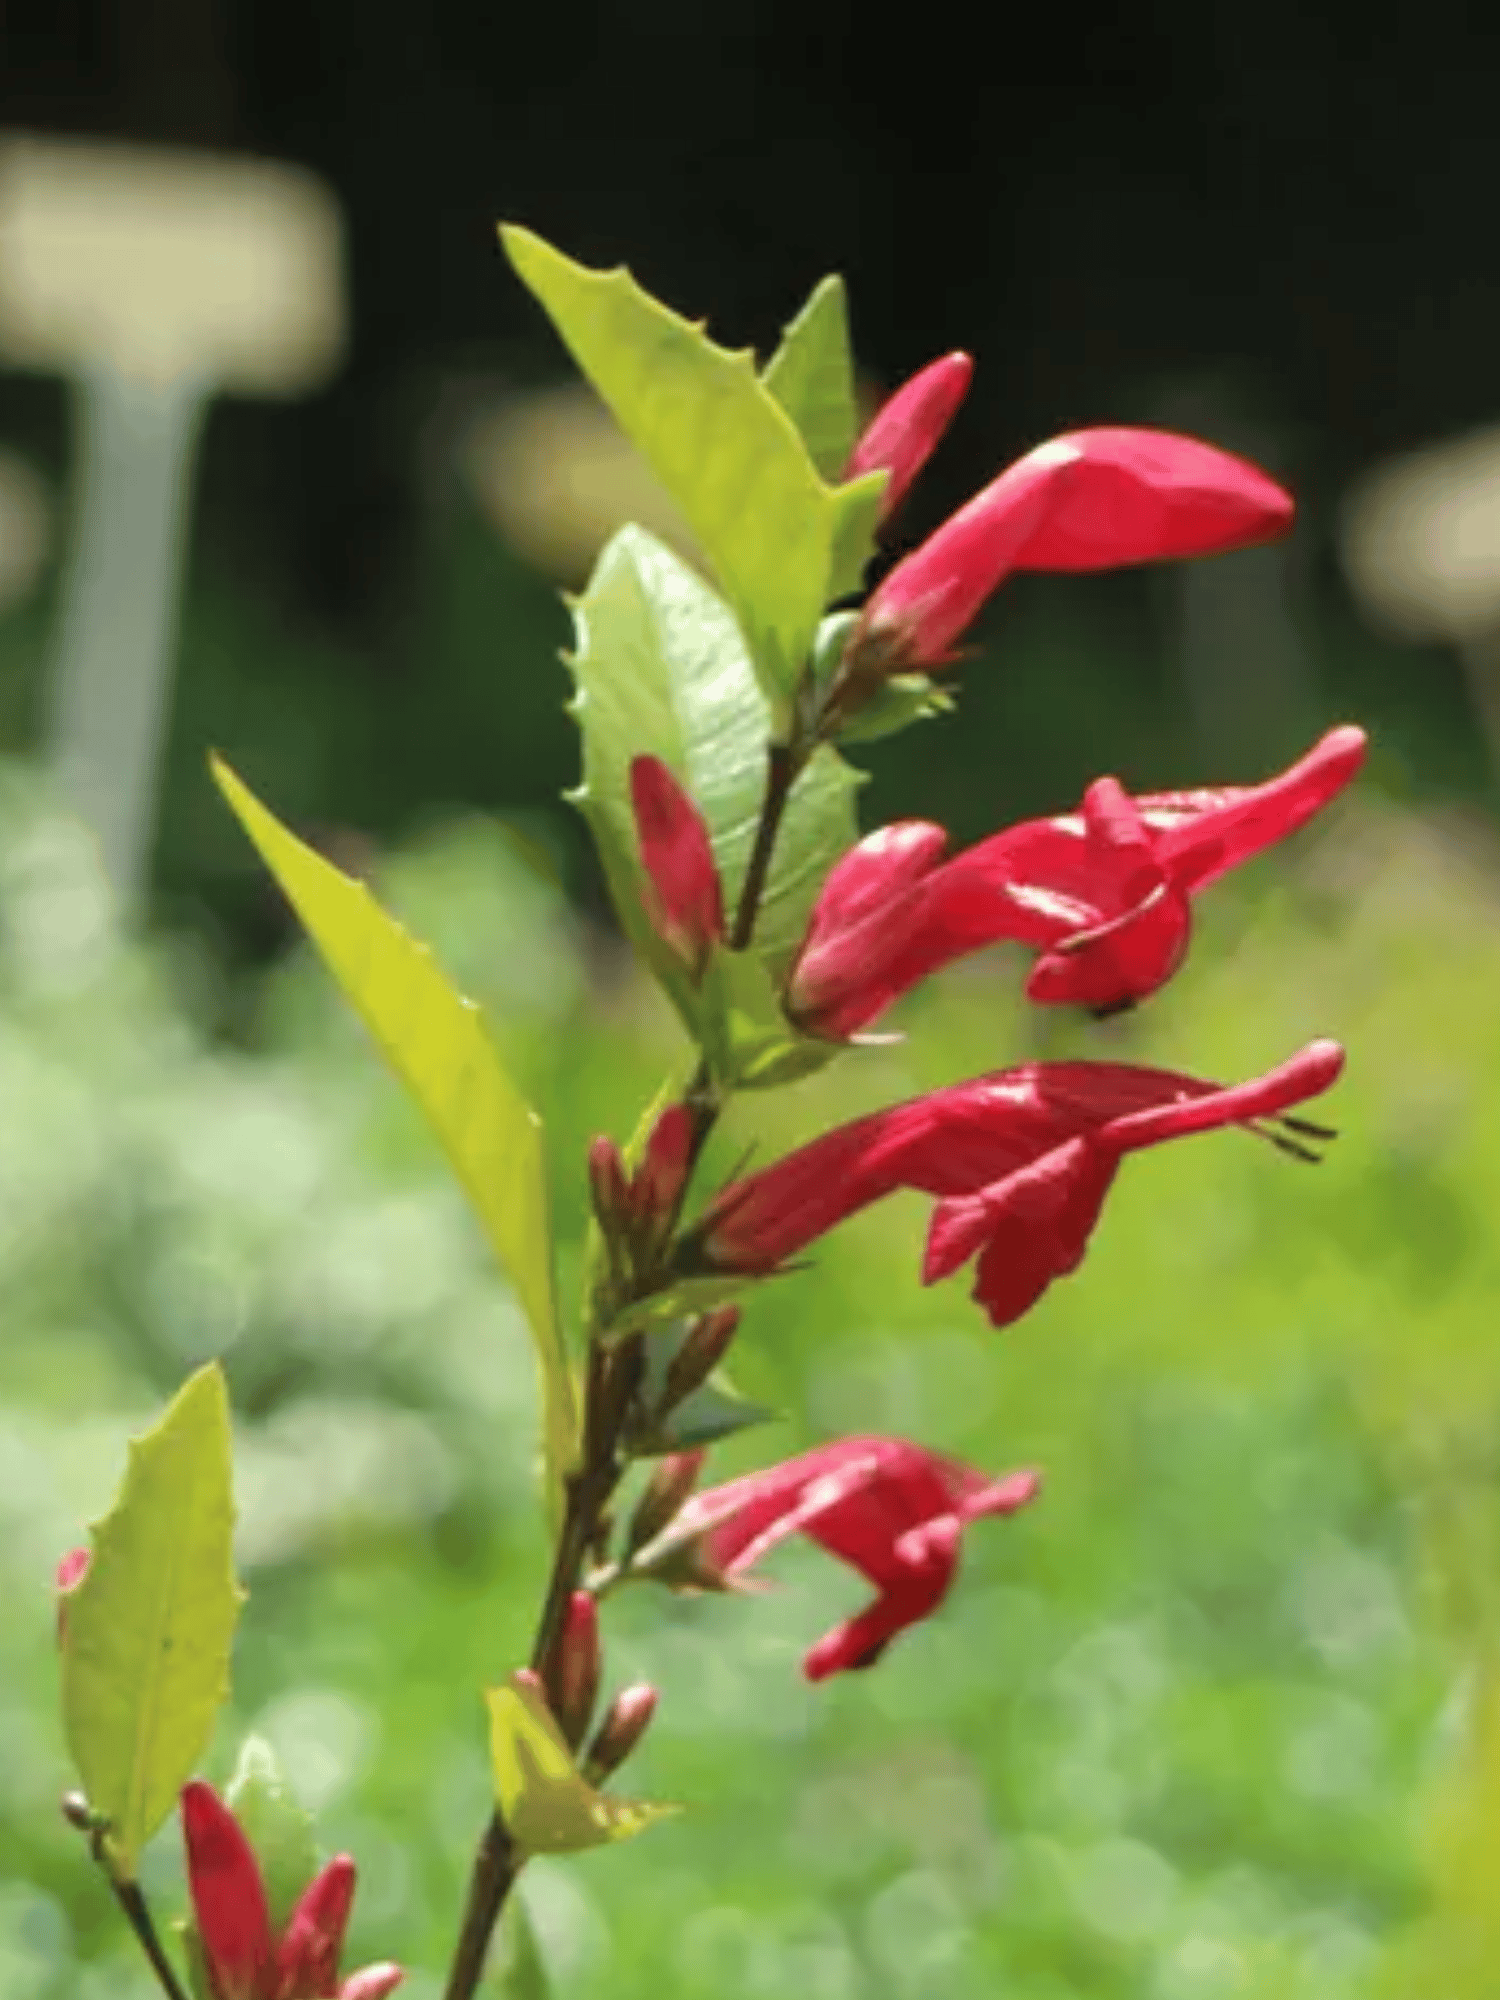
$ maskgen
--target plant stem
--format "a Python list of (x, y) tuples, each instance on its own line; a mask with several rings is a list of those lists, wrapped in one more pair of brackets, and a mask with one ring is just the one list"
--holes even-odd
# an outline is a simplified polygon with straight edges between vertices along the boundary
[(768, 747), (767, 782), (755, 838), (729, 940), (731, 950), (743, 950), (750, 944), (769, 873), (775, 842), (792, 788), (804, 761), (794, 746), (773, 743)]
[[(645, 1356), (638, 1334), (609, 1346), (596, 1337), (591, 1342), (585, 1404), (582, 1463), (567, 1479), (565, 1510), (548, 1585), (531, 1652), (531, 1665), (541, 1676), (549, 1701), (555, 1704), (557, 1656), (569, 1604), (606, 1507), (622, 1474), (618, 1445)], [(498, 1812), (492, 1815), (476, 1851), (460, 1934), (444, 1992), (445, 2000), (471, 2000), (481, 1977), (492, 1934), (521, 1863)]]
[(445, 2000), (470, 2000), (479, 1982), (493, 1931), (519, 1869), (508, 1834), (497, 1813), (492, 1816), (480, 1840), (473, 1867), (460, 1934), (445, 1989)]
[(113, 1892), (168, 2000), (188, 2000), (186, 1993), (165, 1953), (157, 1934), (142, 1891), (136, 1882), (116, 1880), (101, 1857)]
[[(596, 1334), (590, 1341), (581, 1463), (566, 1480), (565, 1510), (530, 1660), (551, 1700), (559, 1646), (570, 1601), (597, 1538), (603, 1513), (623, 1473), (618, 1447), (645, 1358), (639, 1334), (608, 1345)], [(522, 1862), (497, 1811), (491, 1817), (476, 1851), (460, 1933), (444, 1992), (444, 2000), (472, 2000), (482, 1975), (492, 1935)], [(751, 944), (782, 818), (806, 754), (795, 746), (773, 744), (768, 747), (766, 788), (747, 870), (728, 942), (732, 950), (744, 950)], [(719, 1099), (707, 1065), (701, 1062), (685, 1098), (694, 1116), (690, 1161), (695, 1164), (719, 1113)]]

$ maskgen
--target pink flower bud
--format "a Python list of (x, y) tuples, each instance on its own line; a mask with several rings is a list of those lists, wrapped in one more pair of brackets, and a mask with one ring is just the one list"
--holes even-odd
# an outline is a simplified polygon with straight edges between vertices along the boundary
[(58, 1563), (55, 1574), (56, 1604), (56, 1636), (59, 1647), (66, 1639), (68, 1599), (84, 1579), (91, 1562), (91, 1550), (80, 1546), (68, 1552)]
[(947, 429), (973, 377), (973, 362), (966, 353), (956, 352), (929, 363), (884, 403), (854, 446), (844, 472), (846, 481), (876, 470), (886, 470), (890, 475), (882, 498), (881, 520), (891, 517)]
[(695, 1486), (707, 1453), (701, 1449), (668, 1455), (658, 1460), (632, 1516), (626, 1540), (627, 1551), (632, 1553), (647, 1546), (671, 1523)]
[(556, 1664), (545, 1677), (552, 1691), (550, 1702), (559, 1727), (569, 1746), (576, 1749), (586, 1732), (596, 1703), (601, 1667), (601, 1653), (596, 1600), (590, 1591), (573, 1591), (553, 1657)]
[(673, 953), (684, 962), (695, 980), (701, 977), (713, 946), (722, 939), (724, 929), (721, 887), (706, 827), (694, 803), (662, 760), (648, 755), (633, 759), (630, 774), (632, 801), (646, 883), (647, 912), (657, 933)]
[(617, 1695), (589, 1748), (582, 1767), (585, 1778), (593, 1785), (599, 1784), (622, 1764), (639, 1744), (655, 1713), (659, 1697), (655, 1686), (643, 1683), (630, 1686)]
[(373, 1963), (348, 1976), (338, 1989), (338, 2000), (383, 2000), (399, 1986), (404, 1976), (403, 1968), (391, 1961)]

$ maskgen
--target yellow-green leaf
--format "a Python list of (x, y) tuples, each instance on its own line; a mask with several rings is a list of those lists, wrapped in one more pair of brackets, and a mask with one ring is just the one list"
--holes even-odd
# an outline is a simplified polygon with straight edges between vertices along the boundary
[(428, 951), (378, 905), (364, 885), (349, 878), (284, 828), (223, 761), (210, 760), (220, 789), (307, 929), (334, 977), (393, 1069), (424, 1111), (514, 1288), (534, 1336), (543, 1398), (544, 1456), (549, 1499), (555, 1509), (576, 1451), (577, 1427), (574, 1385), (559, 1324), (555, 1299), (541, 1122), (513, 1086), (486, 1032), (479, 1009), (451, 985)]
[(227, 1399), (221, 1370), (210, 1364), (190, 1378), (157, 1425), (131, 1444), (124, 1480), (113, 1508), (92, 1527), (92, 1559), (86, 1575), (69, 1597), (62, 1653), (62, 1702), (66, 1738), (91, 1806), (110, 1821), (110, 1865), (121, 1879), (132, 1879), (142, 1847), (168, 1814), (207, 1744), (217, 1710), (228, 1694), (230, 1650), (240, 1597), (232, 1572), (231, 1448)]
[(726, 350), (644, 291), (625, 268), (596, 272), (577, 264), (525, 229), (507, 225), (500, 234), (513, 265), (548, 313), (577, 362), (678, 504), (702, 546), (743, 631), (778, 734), (790, 728), (793, 697), (826, 603), (843, 589), (858, 547), (869, 538), (884, 483), (883, 473), (834, 489), (820, 478), (796, 424), (758, 375), (751, 352)]
[(512, 1674), (504, 1685), (486, 1691), (496, 1804), (507, 1831), (523, 1854), (572, 1852), (633, 1837), (654, 1822), (679, 1810), (675, 1805), (622, 1801), (598, 1792), (583, 1779), (538, 1687), (520, 1674)]
[(842, 277), (830, 274), (816, 286), (796, 318), (786, 327), (780, 344), (763, 371), (762, 382), (794, 421), (822, 478), (838, 481), (854, 444), (858, 425), (846, 292)]

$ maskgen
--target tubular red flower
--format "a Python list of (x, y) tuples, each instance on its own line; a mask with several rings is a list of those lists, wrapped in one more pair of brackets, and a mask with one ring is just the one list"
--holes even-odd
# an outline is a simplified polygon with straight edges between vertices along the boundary
[(1229, 1088), (1169, 1071), (1126, 1065), (1069, 1062), (1028, 1064), (934, 1092), (838, 1128), (759, 1172), (722, 1189), (688, 1239), (687, 1261), (723, 1271), (773, 1272), (841, 1220), (902, 1187), (938, 1198), (922, 1277), (930, 1283), (981, 1253), (975, 1296), (997, 1326), (1008, 1324), (1035, 1302), (1053, 1278), (1077, 1269), (1121, 1157), (1145, 1146), (1238, 1122), (1304, 1157), (1317, 1157), (1305, 1141), (1332, 1137), (1325, 1128), (1294, 1119), (1284, 1131), (1275, 1125), (1290, 1108), (1328, 1089), (1340, 1074), (1345, 1056), (1337, 1043), (1319, 1040), (1265, 1076)]
[(632, 760), (630, 775), (632, 802), (643, 865), (646, 871), (648, 916), (662, 941), (687, 965), (695, 979), (700, 978), (713, 945), (722, 939), (724, 930), (721, 888), (707, 830), (694, 803), (662, 760), (643, 755)]
[(846, 481), (876, 470), (888, 470), (889, 478), (881, 501), (881, 520), (887, 519), (896, 510), (942, 437), (967, 392), (974, 368), (970, 355), (956, 351), (929, 364), (911, 378), (885, 402), (855, 444), (843, 473)]
[(730, 1584), (751, 1585), (755, 1565), (789, 1534), (800, 1532), (865, 1575), (878, 1592), (870, 1606), (820, 1639), (805, 1656), (804, 1670), (810, 1681), (874, 1664), (894, 1636), (937, 1608), (952, 1582), (964, 1527), (987, 1514), (1012, 1514), (1036, 1495), (1040, 1475), (1026, 1470), (994, 1479), (903, 1439), (857, 1436), (814, 1449), (794, 1459), (707, 1490), (688, 1502), (671, 1530), (671, 1543), (697, 1541), (700, 1563)]
[(1010, 466), (891, 571), (871, 597), (853, 645), (877, 645), (893, 673), (939, 666), (990, 594), (1013, 571), (1091, 570), (1222, 552), (1274, 538), (1289, 529), (1295, 508), (1289, 496), (1259, 468), (1199, 440), (1163, 431), (1106, 426), (1069, 433), (1044, 443)]
[(194, 1917), (213, 2000), (376, 2000), (383, 2000), (403, 1979), (402, 1967), (388, 1962), (367, 1966), (338, 1984), (338, 1970), (355, 1887), (356, 1869), (349, 1855), (334, 1856), (304, 1890), (279, 1940), (273, 1933), (262, 1875), (253, 1851), (234, 1814), (205, 1782), (193, 1781), (183, 1788), (180, 1804)]
[(1191, 897), (1218, 877), (1304, 825), (1351, 781), (1365, 760), (1365, 732), (1347, 725), (1330, 731), (1298, 762), (1262, 785), (1131, 796), (1111, 777), (1091, 784), (1077, 813), (1020, 823), (943, 863), (944, 830), (924, 822), (899, 823), (861, 841), (831, 872), (814, 912), (787, 990), (788, 1013), (807, 1032), (844, 1040), (931, 972), (959, 957), (1008, 937), (1041, 952), (1027, 983), (1028, 997), (1042, 1004), (1071, 1003), (1107, 1011), (1144, 998), (1163, 984), (1182, 961), (1191, 932)]

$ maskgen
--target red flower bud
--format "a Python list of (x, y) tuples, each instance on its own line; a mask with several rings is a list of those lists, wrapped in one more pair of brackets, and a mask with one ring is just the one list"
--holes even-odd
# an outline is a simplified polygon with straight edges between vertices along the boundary
[(658, 1691), (653, 1685), (643, 1683), (630, 1686), (617, 1695), (588, 1749), (581, 1771), (590, 1784), (598, 1785), (623, 1763), (638, 1745), (653, 1717), (658, 1704)]
[(276, 1951), (261, 1873), (249, 1843), (232, 1812), (206, 1783), (191, 1781), (181, 1792), (181, 1809), (190, 1893), (206, 1969), (216, 2000), (277, 2000)]
[(620, 1150), (612, 1139), (601, 1135), (591, 1140), (587, 1158), (589, 1182), (595, 1215), (607, 1238), (617, 1231), (630, 1212), (630, 1191), (628, 1178)]
[(684, 1103), (672, 1103), (657, 1117), (647, 1141), (643, 1161), (631, 1187), (631, 1207), (638, 1220), (653, 1223), (668, 1220), (675, 1214), (686, 1180), (691, 1160), (694, 1132), (694, 1118)]
[(666, 1369), (661, 1407), (670, 1410), (702, 1384), (719, 1364), (736, 1335), (741, 1319), (740, 1307), (727, 1305), (697, 1319)]
[(966, 394), (974, 366), (967, 353), (956, 352), (929, 363), (885, 402), (857, 441), (843, 473), (847, 481), (876, 470), (887, 470), (890, 475), (882, 498), (881, 520), (893, 514), (943, 435)]
[(383, 2000), (404, 1977), (401, 1966), (385, 1962), (362, 1968), (339, 1983), (338, 1970), (355, 1887), (355, 1865), (348, 1855), (335, 1856), (305, 1888), (279, 1940), (273, 1933), (260, 1866), (235, 1816), (207, 1784), (195, 1780), (182, 1788), (181, 1811), (194, 1920), (212, 2000)]
[(277, 1952), (279, 1991), (288, 1994), (325, 1995), (337, 1991), (339, 1965), (356, 1885), (355, 1863), (348, 1854), (340, 1854), (331, 1859), (307, 1886), (291, 1914)]
[(724, 934), (722, 893), (707, 830), (692, 800), (663, 761), (649, 755), (633, 759), (630, 772), (632, 801), (646, 883), (647, 912), (655, 930), (673, 953), (685, 963), (694, 979), (701, 978), (711, 950)]
[(555, 1665), (545, 1678), (551, 1691), (550, 1703), (563, 1736), (571, 1748), (576, 1748), (586, 1733), (596, 1703), (601, 1667), (601, 1653), (596, 1600), (590, 1592), (578, 1589), (572, 1593), (554, 1654)]
[(876, 648), (889, 673), (940, 666), (992, 591), (1010, 572), (1092, 570), (1221, 552), (1274, 538), (1290, 529), (1294, 508), (1290, 497), (1256, 466), (1201, 441), (1163, 431), (1106, 426), (1067, 434), (1040, 445), (997, 477), (888, 574), (871, 598), (851, 646)]

